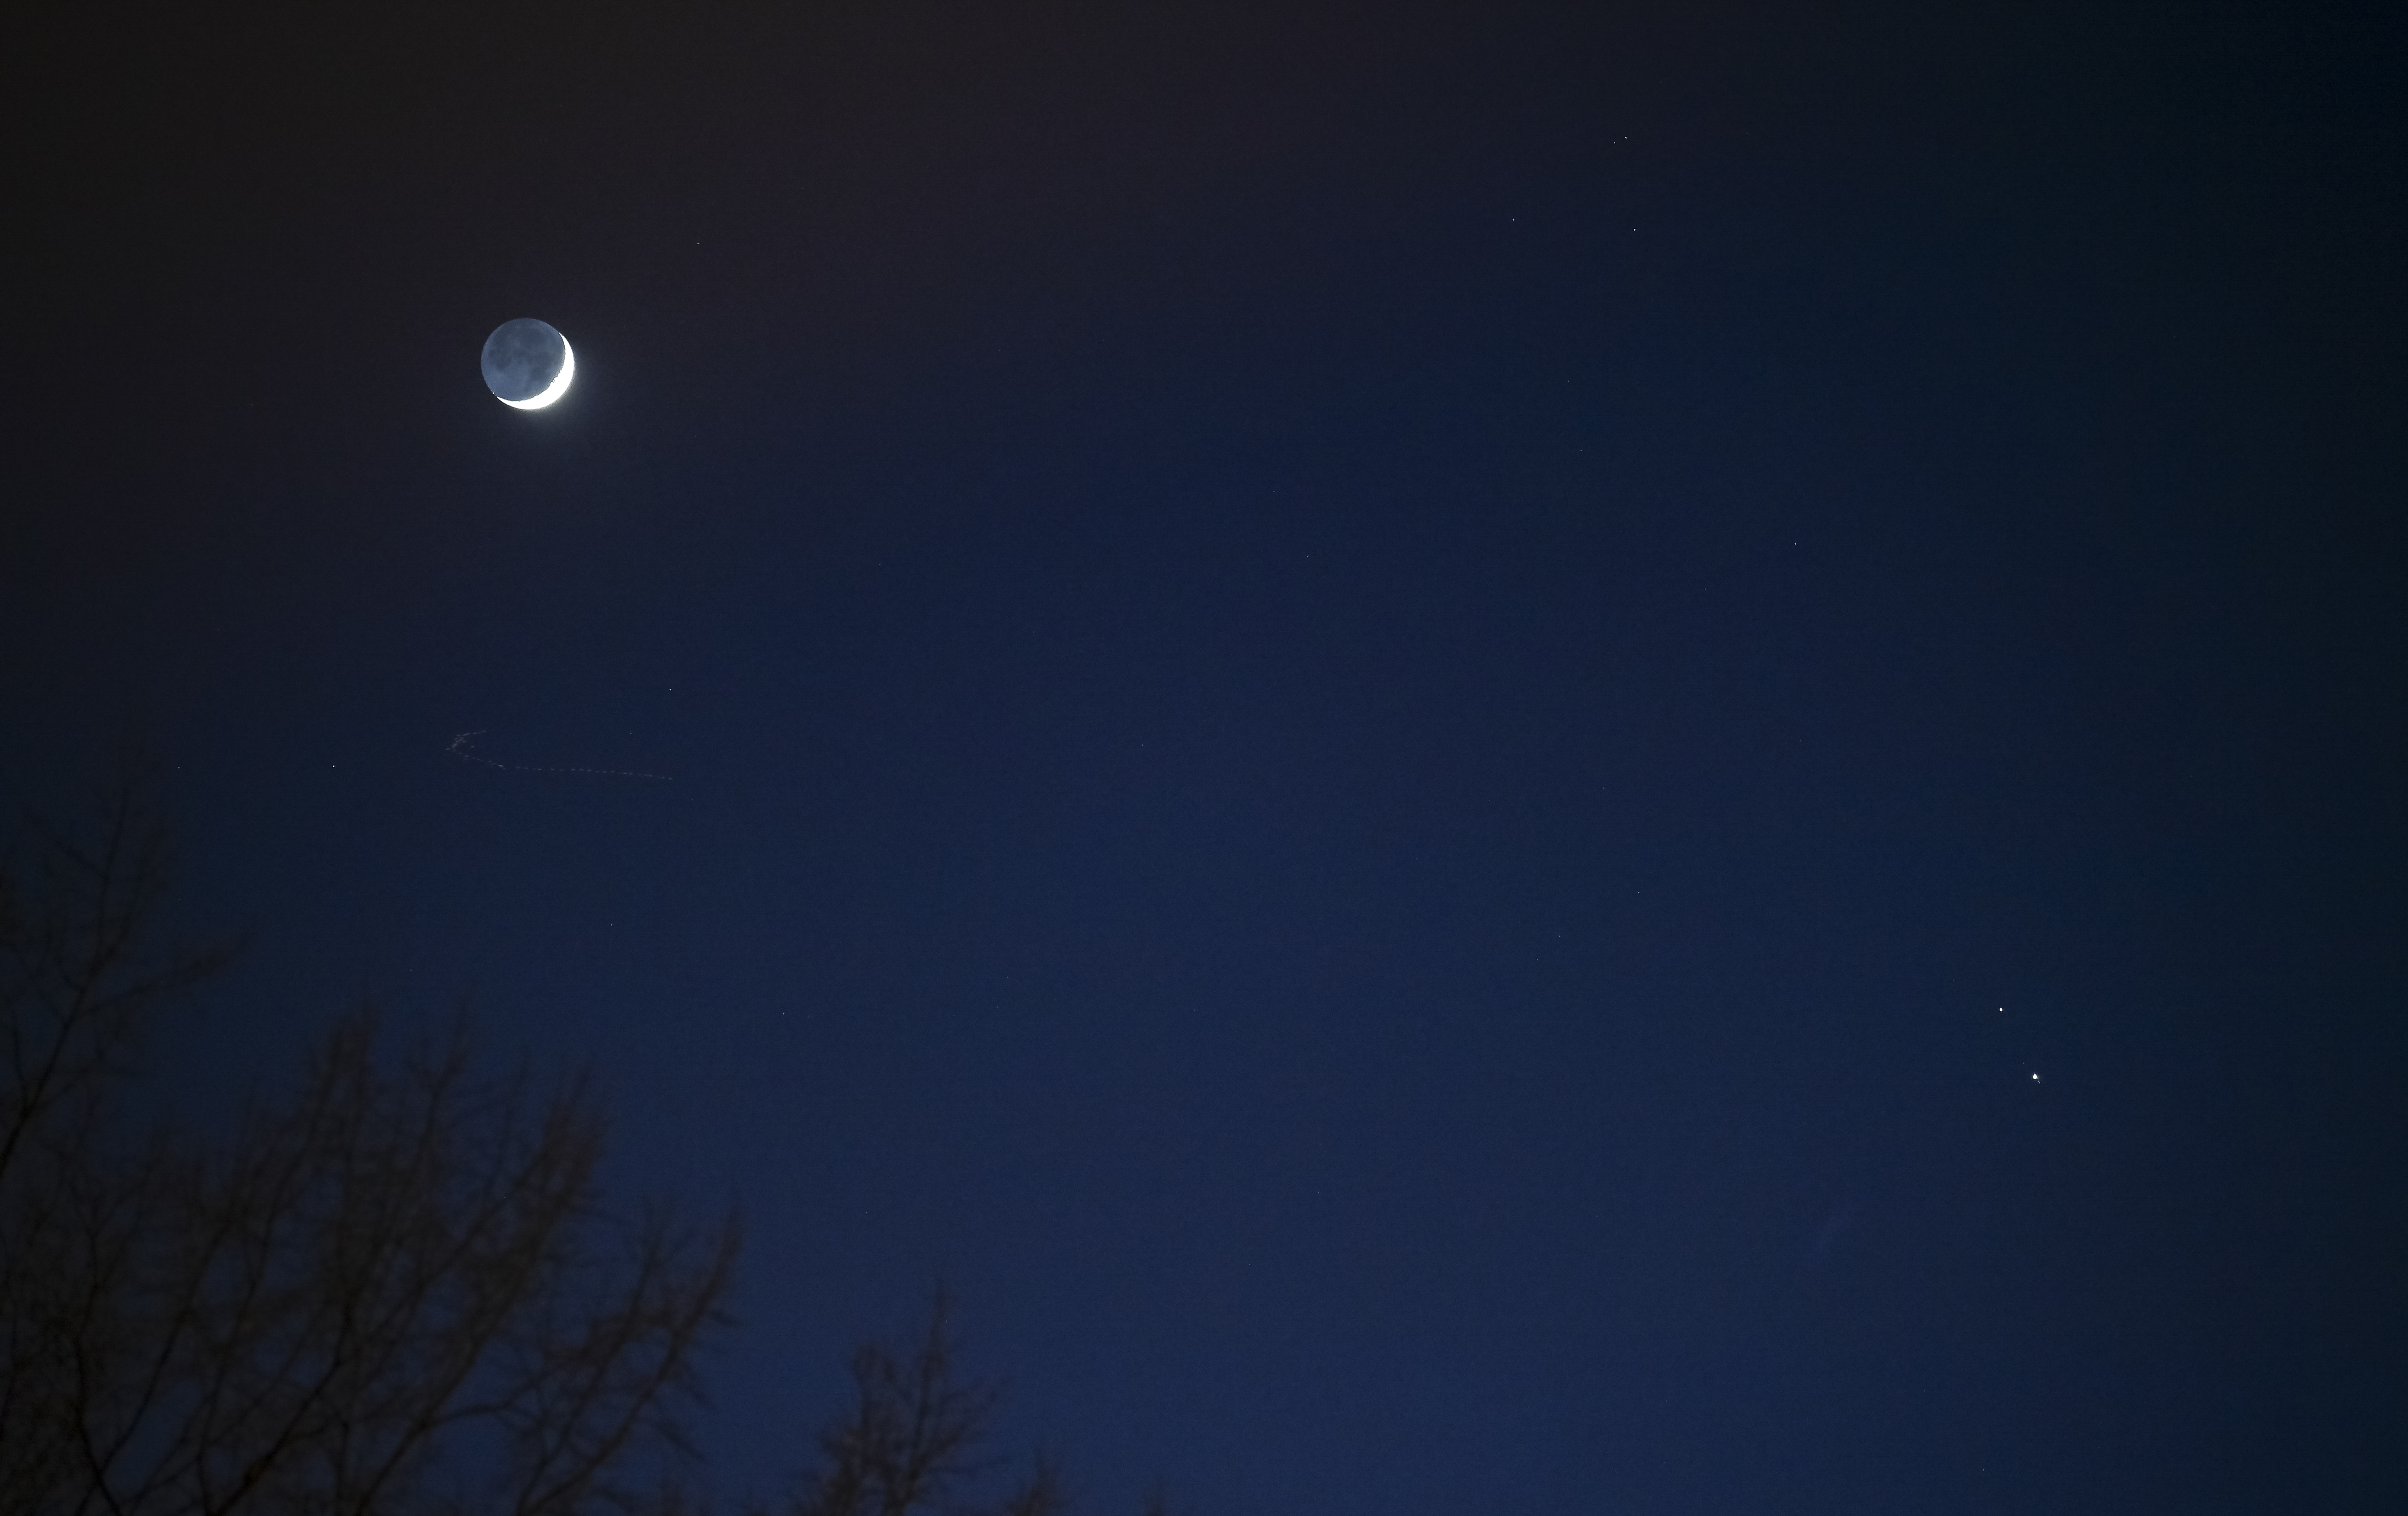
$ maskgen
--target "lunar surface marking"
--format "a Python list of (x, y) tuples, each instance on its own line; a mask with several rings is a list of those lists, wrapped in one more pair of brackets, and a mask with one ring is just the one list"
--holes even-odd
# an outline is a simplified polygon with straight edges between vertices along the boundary
[(551, 383), (542, 393), (532, 398), (524, 400), (503, 400), (505, 404), (520, 409), (540, 409), (548, 407), (560, 398), (567, 390), (573, 378), (575, 365), (573, 349), (563, 336), (563, 361), (560, 369)]

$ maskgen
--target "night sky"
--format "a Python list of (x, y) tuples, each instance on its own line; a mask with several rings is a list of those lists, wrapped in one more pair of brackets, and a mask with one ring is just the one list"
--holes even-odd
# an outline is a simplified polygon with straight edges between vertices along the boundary
[[(906, 1330), (944, 1279), (974, 1364), (1010, 1380), (1006, 1443), (1060, 1448), (1088, 1511), (1127, 1510), (1155, 1480), (1198, 1516), (1421, 1512), (2229, 1512), (2408, 1510), (2408, 113), (2397, 7), (1091, 5), (896, 0), (755, 10), (709, 5), (53, 11), (0, 44), (7, 285), (0, 517), (0, 802), (64, 808), (133, 729), (160, 755), (186, 859), (179, 919), (252, 939), (169, 1043), (175, 1098), (227, 1099), (363, 997), (408, 1025), (469, 1001), (491, 1046), (596, 1067), (617, 1110), (614, 1184), (746, 1213), (750, 1242), (704, 1443), (723, 1498), (800, 1466), (859, 1337)], [(509, 410), (479, 379), (486, 333), (530, 315), (567, 334), (579, 377), (553, 409)]]

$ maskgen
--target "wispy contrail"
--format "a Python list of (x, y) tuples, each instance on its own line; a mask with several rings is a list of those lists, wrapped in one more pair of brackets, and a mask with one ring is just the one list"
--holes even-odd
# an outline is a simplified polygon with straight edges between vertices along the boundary
[(569, 765), (532, 765), (495, 761), (473, 751), (473, 739), (484, 734), (482, 729), (457, 734), (445, 750), (448, 755), (463, 761), (504, 771), (542, 774), (564, 774), (618, 778), (669, 782), (673, 777), (651, 772)]

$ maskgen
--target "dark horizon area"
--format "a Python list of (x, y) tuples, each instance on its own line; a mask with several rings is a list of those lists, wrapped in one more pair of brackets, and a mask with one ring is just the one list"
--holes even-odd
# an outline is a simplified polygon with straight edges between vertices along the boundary
[[(861, 1337), (906, 1330), (944, 1279), (973, 1363), (1010, 1380), (1005, 1443), (1059, 1448), (1088, 1511), (1128, 1509), (1157, 1481), (1190, 1512), (2396, 1510), (2408, 1344), (2408, 594), (2401, 21), (2377, 7), (955, 6), (914, 4), (54, 16), (17, 29), (0, 74), (12, 215), (0, 577), (0, 803), (70, 815), (131, 729), (159, 756), (185, 863), (177, 922), (254, 938), (160, 1045), (160, 1100), (222, 1109), (363, 999), (414, 1026), (469, 1003), (491, 1048), (597, 1069), (615, 1112), (612, 1193), (743, 1209), (750, 1237), (701, 1444), (723, 1498), (798, 1466)], [(531, 316), (575, 345), (576, 383), (550, 410), (508, 409), (479, 379), (486, 334)]]

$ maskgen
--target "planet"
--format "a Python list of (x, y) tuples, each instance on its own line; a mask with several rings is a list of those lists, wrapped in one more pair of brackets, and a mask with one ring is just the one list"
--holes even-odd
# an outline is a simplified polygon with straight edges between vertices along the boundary
[(523, 318), (505, 322), (492, 333), (483, 346), (480, 362), (483, 379), (495, 397), (516, 409), (539, 409), (553, 404), (570, 387), (575, 368), (573, 353), (563, 334), (539, 319)]

